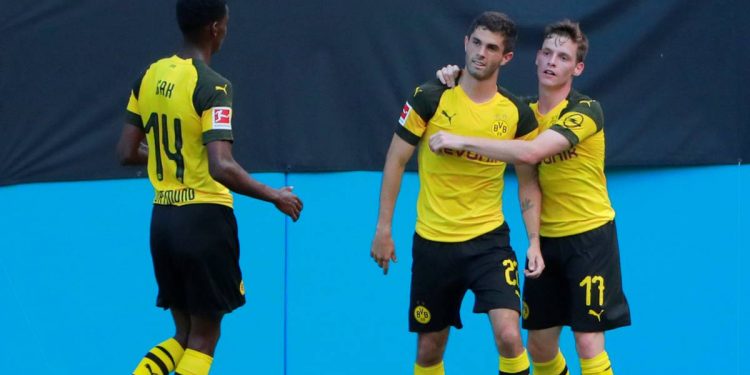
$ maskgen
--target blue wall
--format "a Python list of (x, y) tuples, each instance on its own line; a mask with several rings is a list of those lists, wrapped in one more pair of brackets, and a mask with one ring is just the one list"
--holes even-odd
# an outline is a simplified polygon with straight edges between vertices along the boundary
[[(325, 374), (409, 374), (415, 354), (415, 337), (407, 332), (406, 322), (411, 246), (418, 182), (415, 174), (406, 174), (394, 222), (394, 233), (399, 261), (385, 277), (367, 255), (376, 219), (380, 172), (355, 172), (328, 174), (259, 174), (254, 177), (276, 187), (288, 182), (306, 202), (301, 221), (291, 224), (269, 204), (236, 197), (248, 305), (226, 317), (223, 332), (212, 374), (240, 373), (278, 375)], [(148, 249), (151, 188), (146, 180), (109, 181), (20, 185), (0, 188), (0, 239), (0, 320), (7, 324), (0, 338), (0, 360), (6, 373), (59, 374), (96, 373), (128, 373), (150, 346), (172, 334), (169, 314), (153, 307), (156, 294)], [(631, 304), (634, 326), (607, 333), (608, 346), (617, 374), (740, 374), (740, 360), (750, 356), (747, 346), (750, 283), (744, 266), (748, 261), (748, 241), (743, 230), (749, 223), (750, 202), (744, 194), (750, 187), (750, 166), (723, 166), (717, 167), (609, 171), (609, 188), (617, 214), (625, 288)], [(446, 357), (448, 374), (496, 374), (497, 360), (487, 318), (470, 312), (473, 297), (469, 294), (464, 303), (464, 329), (452, 333)], [(516, 197), (516, 182), (512, 175), (508, 177), (505, 205), (514, 246), (523, 259), (525, 240)], [(563, 350), (578, 375), (572, 336), (563, 334)]]

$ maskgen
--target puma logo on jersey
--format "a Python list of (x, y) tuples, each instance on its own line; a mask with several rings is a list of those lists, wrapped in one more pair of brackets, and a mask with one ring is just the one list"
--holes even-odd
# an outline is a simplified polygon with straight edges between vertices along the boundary
[(413, 96), (415, 97), (420, 93), (424, 91), (420, 88), (422, 87), (417, 87), (414, 92)]
[(227, 88), (228, 84), (226, 84), (223, 86), (216, 85), (215, 88), (216, 91), (223, 91), (225, 95), (228, 95)]
[(449, 120), (449, 124), (452, 125), (452, 118), (456, 116), (456, 114), (450, 115), (444, 110), (442, 110), (442, 114)]
[(604, 310), (603, 308), (598, 314), (595, 310), (589, 309), (588, 312), (588, 314), (593, 316), (596, 317), (599, 322), (601, 322), (601, 315), (603, 314)]
[(590, 107), (591, 107), (591, 103), (595, 102), (595, 100), (580, 100), (579, 103), (581, 104), (585, 104)]

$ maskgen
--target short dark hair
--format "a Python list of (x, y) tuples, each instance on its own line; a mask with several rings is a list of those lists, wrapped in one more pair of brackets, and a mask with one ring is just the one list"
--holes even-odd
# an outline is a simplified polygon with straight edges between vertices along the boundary
[(176, 4), (176, 11), (178, 24), (183, 34), (188, 35), (193, 33), (197, 30), (213, 22), (219, 21), (225, 17), (227, 12), (227, 5), (226, 0), (178, 0)]
[(504, 39), (504, 48), (503, 53), (508, 53), (514, 50), (517, 38), (517, 31), (515, 23), (506, 14), (493, 11), (488, 11), (481, 14), (473, 21), (468, 30), (466, 36), (470, 37), (473, 32), (479, 27), (483, 27), (494, 33), (498, 33), (502, 35)]
[(582, 31), (578, 23), (567, 19), (548, 25), (545, 29), (544, 36), (545, 40), (553, 35), (558, 35), (567, 37), (577, 45), (576, 62), (582, 62), (584, 61), (588, 51), (588, 40), (586, 36)]

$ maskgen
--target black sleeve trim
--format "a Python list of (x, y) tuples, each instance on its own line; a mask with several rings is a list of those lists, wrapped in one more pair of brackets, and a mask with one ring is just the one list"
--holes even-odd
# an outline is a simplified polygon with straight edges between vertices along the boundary
[(199, 60), (194, 60), (193, 64), (198, 75), (195, 89), (193, 93), (193, 105), (196, 111), (199, 115), (204, 111), (213, 107), (232, 107), (232, 102), (233, 92), (231, 82), (216, 72)]
[(414, 146), (416, 146), (419, 142), (421, 138), (418, 136), (412, 133), (407, 129), (405, 127), (398, 125), (395, 130), (395, 134), (408, 143)]
[(538, 128), (538, 123), (535, 116), (528, 103), (528, 99), (521, 99), (517, 97), (504, 88), (498, 86), (498, 92), (510, 100), (516, 107), (518, 111), (518, 121), (516, 133), (514, 138), (518, 138), (526, 135)]
[(204, 145), (209, 143), (215, 141), (223, 140), (233, 142), (233, 135), (231, 130), (210, 130), (203, 133), (202, 138)]
[(569, 102), (568, 106), (561, 112), (560, 117), (569, 112), (577, 112), (589, 117), (593, 120), (596, 126), (597, 132), (602, 130), (604, 123), (603, 111), (599, 102), (592, 99), (575, 91), (572, 91), (568, 98)]
[(571, 147), (576, 145), (579, 143), (579, 139), (577, 135), (571, 130), (560, 125), (554, 124), (556, 125), (551, 126), (549, 129), (557, 132), (562, 135), (570, 142), (571, 146)]
[(141, 129), (143, 129), (143, 125), (141, 117), (137, 114), (130, 111), (126, 111), (125, 118), (125, 122), (133, 125)]
[(134, 83), (132, 88), (134, 97), (139, 100), (139, 93), (143, 78), (144, 78), (147, 71), (144, 71), (140, 76)]
[(439, 104), (441, 96), (448, 88), (442, 84), (439, 80), (435, 79), (435, 80), (424, 83), (417, 88), (412, 96), (408, 101), (419, 116), (427, 123), (434, 115)]

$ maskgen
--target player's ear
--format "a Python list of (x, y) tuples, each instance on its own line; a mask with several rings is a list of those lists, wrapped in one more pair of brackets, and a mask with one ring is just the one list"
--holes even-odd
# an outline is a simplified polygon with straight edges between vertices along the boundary
[(514, 52), (509, 52), (504, 54), (501, 61), (501, 65), (504, 65), (511, 61), (514, 56)]
[(580, 63), (577, 63), (574, 69), (573, 76), (579, 76), (583, 73), (584, 67), (585, 67), (583, 62), (578, 62)]

